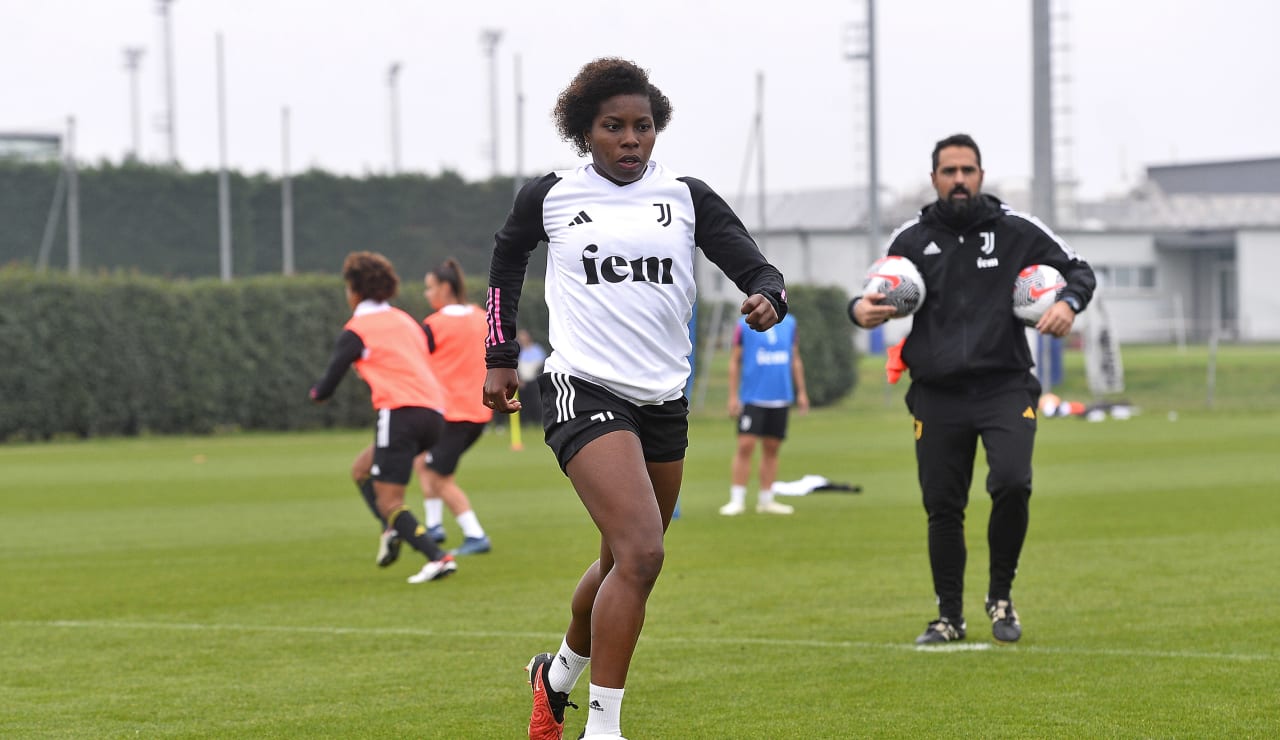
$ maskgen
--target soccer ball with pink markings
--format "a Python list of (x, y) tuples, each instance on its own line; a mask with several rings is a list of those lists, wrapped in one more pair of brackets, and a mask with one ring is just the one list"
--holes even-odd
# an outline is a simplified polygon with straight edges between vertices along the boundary
[(1014, 315), (1027, 326), (1034, 327), (1050, 306), (1057, 302), (1066, 286), (1066, 281), (1058, 270), (1050, 265), (1030, 265), (1019, 272), (1014, 285), (1012, 295), (1012, 306)]
[(867, 271), (862, 293), (881, 293), (885, 296), (880, 304), (893, 306), (896, 310), (894, 319), (912, 315), (921, 307), (926, 297), (926, 291), (923, 278), (914, 263), (906, 257), (896, 256), (885, 256), (875, 261)]

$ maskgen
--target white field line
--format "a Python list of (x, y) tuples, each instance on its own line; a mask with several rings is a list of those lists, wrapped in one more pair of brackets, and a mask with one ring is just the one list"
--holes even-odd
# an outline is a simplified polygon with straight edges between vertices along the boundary
[[(885, 650), (929, 654), (984, 651), (992, 652), (1160, 659), (1182, 659), (1249, 662), (1280, 662), (1280, 655), (1261, 653), (1225, 653), (1188, 650), (1173, 651), (1029, 645), (1015, 646), (998, 646), (985, 642), (965, 642), (939, 646), (923, 647), (908, 643), (878, 643), (851, 641), (769, 638), (708, 638), (643, 636), (644, 642), (677, 645), (755, 645), (766, 647), (859, 650)], [(158, 631), (278, 633), (328, 635), (442, 637), (484, 639), (535, 639), (551, 641), (559, 640), (563, 635), (546, 632), (445, 630), (416, 628), (386, 628), (150, 622), (95, 620), (53, 620), (49, 621), (0, 621), (0, 626), (43, 629), (124, 630)]]

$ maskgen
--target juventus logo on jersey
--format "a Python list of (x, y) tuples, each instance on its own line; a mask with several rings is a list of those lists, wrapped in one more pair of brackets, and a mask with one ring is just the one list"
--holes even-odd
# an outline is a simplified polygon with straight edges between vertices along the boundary
[(575, 225), (592, 222), (592, 220), (585, 211), (580, 211), (575, 217), (567, 226), (571, 227)]
[[(992, 255), (995, 247), (995, 235), (994, 231), (984, 231), (979, 234), (982, 239), (982, 243), (980, 247), (980, 252), (984, 255)], [(982, 269), (993, 268), (999, 265), (999, 258), (993, 256), (988, 258), (980, 257), (977, 258), (977, 268)]]
[(666, 203), (656, 203), (652, 204), (659, 210), (659, 215), (656, 221), (664, 227), (668, 227), (672, 222), (672, 213), (670, 204)]

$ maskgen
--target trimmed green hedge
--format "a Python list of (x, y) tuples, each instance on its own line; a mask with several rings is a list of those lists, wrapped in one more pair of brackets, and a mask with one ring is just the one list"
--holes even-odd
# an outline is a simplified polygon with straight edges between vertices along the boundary
[(127, 275), (73, 278), (61, 273), (38, 274), (25, 268), (0, 269), (0, 354), (7, 359), (0, 367), (0, 440), (127, 435), (143, 433), (202, 433), (224, 428), (289, 429), (367, 425), (372, 417), (367, 389), (353, 372), (330, 403), (316, 406), (307, 399), (308, 389), (324, 370), (334, 340), (349, 315), (339, 277), (257, 277), (226, 284), (211, 280), (171, 282), (156, 278)]
[[(372, 419), (367, 387), (352, 371), (329, 403), (315, 406), (307, 398), (308, 389), (324, 370), (335, 339), (349, 315), (339, 276), (257, 276), (226, 283), (211, 279), (179, 281), (121, 273), (88, 277), (10, 267), (0, 270), (0, 387), (0, 440), (208, 432), (224, 429), (285, 430), (368, 426)], [(815, 407), (832, 403), (851, 392), (856, 382), (854, 352), (841, 290), (798, 286), (790, 289), (791, 309), (803, 326), (800, 336), (810, 396)], [(542, 280), (527, 280), (521, 299), (520, 324), (545, 344), (547, 319)], [(428, 312), (416, 279), (402, 275), (401, 295), (394, 301), (416, 318)], [(699, 338), (706, 337), (711, 310), (700, 309)], [(476, 288), (485, 277), (475, 275)]]
[[(831, 406), (853, 392), (857, 384), (857, 362), (853, 326), (847, 318), (848, 295), (840, 288), (788, 285), (788, 309), (797, 321), (801, 356), (805, 369), (806, 385), (812, 407)], [(727, 347), (729, 334), (740, 317), (740, 302), (726, 304), (722, 313), (722, 326), (713, 327), (716, 304), (705, 302), (699, 305), (697, 320), (698, 354), (705, 355), (708, 339), (718, 342), (719, 347)]]
[[(853, 392), (857, 384), (857, 357), (853, 341), (854, 331), (846, 313), (849, 297), (842, 289), (832, 287), (788, 286), (789, 309), (800, 326), (800, 348), (805, 367), (806, 383), (812, 407), (832, 405)], [(540, 279), (526, 279), (519, 305), (518, 325), (529, 330), (534, 339), (551, 349), (547, 336), (548, 313), (544, 298), (544, 282)], [(716, 307), (713, 302), (701, 301), (697, 310), (696, 353), (701, 356), (705, 353), (707, 338), (730, 331), (739, 317), (739, 302), (724, 305), (721, 327), (712, 327)], [(532, 264), (528, 275), (535, 274)]]
[(799, 330), (800, 351), (804, 366), (807, 390), (812, 407), (828, 406), (853, 393), (858, 382), (856, 349), (853, 342), (854, 328), (847, 316), (849, 297), (843, 289), (831, 287), (788, 286), (789, 311), (795, 316)]

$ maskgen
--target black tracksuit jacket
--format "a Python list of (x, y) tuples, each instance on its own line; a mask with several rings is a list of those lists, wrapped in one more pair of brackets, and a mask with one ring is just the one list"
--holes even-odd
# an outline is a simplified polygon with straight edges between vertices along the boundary
[(915, 316), (901, 355), (915, 383), (946, 387), (1002, 386), (1012, 378), (1027, 377), (1033, 362), (1022, 324), (1012, 313), (1012, 293), (1017, 274), (1032, 264), (1049, 264), (1061, 272), (1068, 283), (1061, 296), (1080, 311), (1087, 307), (1096, 285), (1093, 269), (1049, 229), (1033, 217), (1016, 212), (991, 195), (981, 194), (970, 207), (963, 224), (951, 225), (943, 219), (937, 203), (930, 204), (893, 234), (887, 254), (907, 257), (919, 268), (926, 285), (926, 300)]

